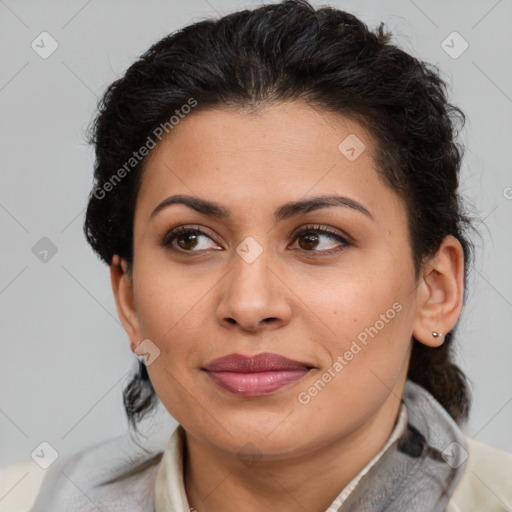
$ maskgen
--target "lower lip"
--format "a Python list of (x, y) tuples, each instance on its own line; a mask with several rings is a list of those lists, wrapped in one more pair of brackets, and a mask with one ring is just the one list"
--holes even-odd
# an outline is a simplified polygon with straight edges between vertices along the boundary
[(292, 370), (270, 371), (251, 373), (229, 372), (207, 372), (211, 379), (222, 388), (232, 393), (240, 396), (251, 397), (265, 395), (297, 381), (309, 372), (308, 368), (301, 370)]

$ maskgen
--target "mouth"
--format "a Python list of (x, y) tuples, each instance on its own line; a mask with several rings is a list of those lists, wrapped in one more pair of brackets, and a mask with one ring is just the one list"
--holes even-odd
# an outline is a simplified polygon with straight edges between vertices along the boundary
[(262, 353), (255, 356), (246, 356), (238, 354), (233, 354), (216, 359), (202, 368), (217, 386), (235, 395), (246, 397), (254, 397), (266, 395), (300, 380), (314, 368), (310, 364), (289, 359), (277, 354), (267, 353)]

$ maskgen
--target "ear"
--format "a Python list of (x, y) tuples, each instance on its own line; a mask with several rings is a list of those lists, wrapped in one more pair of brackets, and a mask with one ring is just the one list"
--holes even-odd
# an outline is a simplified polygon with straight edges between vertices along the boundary
[[(417, 315), (414, 323), (413, 336), (422, 343), (431, 347), (436, 347), (443, 344), (445, 336), (456, 324), (462, 310), (464, 290), (464, 254), (461, 244), (455, 237), (448, 235), (444, 239), (435, 255), (423, 265), (421, 273), (417, 296), (418, 300), (417, 307)], [(433, 332), (443, 334), (440, 336), (434, 337)]]
[(111, 282), (117, 310), (121, 322), (130, 339), (130, 345), (132, 352), (135, 351), (135, 347), (141, 342), (139, 322), (134, 298), (132, 272), (127, 262), (116, 254), (113, 256), (110, 268)]

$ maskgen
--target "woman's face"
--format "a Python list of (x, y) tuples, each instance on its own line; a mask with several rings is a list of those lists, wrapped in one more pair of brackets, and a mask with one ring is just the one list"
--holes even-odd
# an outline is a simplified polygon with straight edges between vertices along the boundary
[[(255, 450), (273, 459), (303, 454), (368, 429), (379, 429), (396, 415), (406, 376), (412, 336), (418, 314), (418, 297), (405, 208), (401, 198), (379, 178), (371, 155), (372, 141), (362, 127), (341, 117), (329, 116), (299, 102), (276, 105), (253, 114), (220, 108), (198, 111), (183, 119), (149, 155), (136, 207), (134, 226), (133, 311), (129, 333), (133, 351), (138, 342), (150, 355), (148, 371), (155, 390), (169, 413), (195, 438), (234, 455), (249, 441)], [(271, 357), (263, 359), (263, 366), (238, 367), (233, 361), (212, 368), (211, 361), (234, 354), (250, 357), (264, 353), (275, 354), (300, 363), (287, 365)], [(213, 204), (216, 208), (195, 208), (177, 202), (157, 208), (175, 194)], [(202, 230), (202, 233), (183, 231), (174, 237), (168, 233), (179, 228)], [(342, 197), (310, 204), (315, 198)]]

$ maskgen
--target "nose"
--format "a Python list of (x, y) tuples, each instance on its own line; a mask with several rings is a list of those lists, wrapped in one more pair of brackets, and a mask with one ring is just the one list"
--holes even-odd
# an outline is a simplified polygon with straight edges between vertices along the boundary
[(217, 321), (224, 327), (230, 329), (241, 329), (248, 332), (257, 332), (261, 330), (274, 330), (289, 323), (291, 316), (290, 294), (288, 289), (277, 276), (278, 272), (274, 270), (270, 255), (264, 251), (255, 261), (248, 263), (236, 253), (233, 257), (232, 268), (221, 282), (221, 297), (217, 309)]

